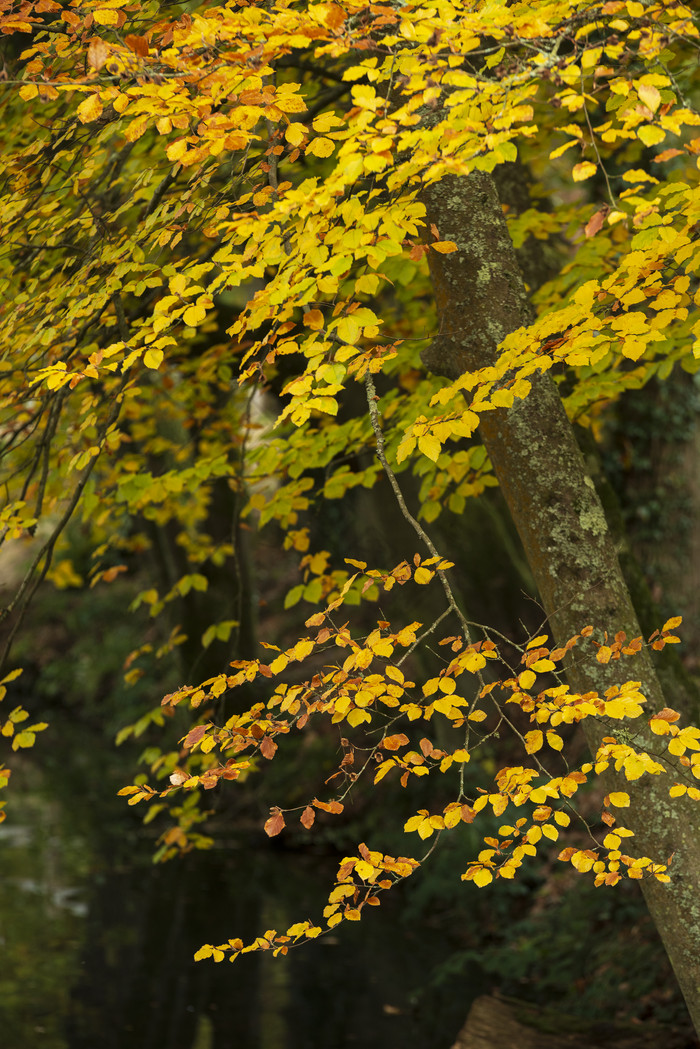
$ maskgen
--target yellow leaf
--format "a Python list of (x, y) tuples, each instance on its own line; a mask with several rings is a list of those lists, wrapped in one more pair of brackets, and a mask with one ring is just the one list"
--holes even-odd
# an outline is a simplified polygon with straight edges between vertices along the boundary
[(187, 152), (189, 147), (186, 138), (180, 138), (170, 143), (166, 149), (166, 154), (169, 160), (173, 162), (177, 161)]
[(162, 362), (164, 355), (162, 350), (150, 348), (146, 351), (143, 358), (145, 366), (150, 369), (157, 370)]
[(348, 714), (347, 719), (348, 723), (353, 727), (357, 727), (361, 723), (371, 721), (371, 716), (368, 711), (361, 709), (354, 709)]
[(647, 148), (658, 144), (663, 141), (666, 135), (665, 131), (658, 127), (651, 125), (644, 125), (637, 130), (637, 135)]
[(541, 730), (537, 730), (526, 733), (525, 737), (526, 750), (528, 754), (532, 754), (540, 750), (543, 745), (543, 734)]
[(206, 310), (199, 300), (184, 311), (183, 319), (184, 323), (191, 327), (195, 327), (205, 319), (206, 315)]
[(524, 671), (519, 675), (518, 680), (519, 685), (522, 689), (527, 690), (535, 683), (536, 677), (532, 670), (529, 669)]
[(579, 872), (584, 873), (592, 868), (596, 856), (589, 850), (575, 852), (571, 858), (571, 863)]
[(306, 154), (314, 155), (323, 158), (330, 156), (334, 152), (335, 145), (333, 141), (325, 137), (317, 137), (310, 142), (306, 149)]
[(579, 139), (570, 139), (569, 141), (554, 149), (549, 155), (549, 159), (556, 159), (573, 146), (579, 144)]
[(101, 115), (103, 110), (102, 103), (98, 94), (92, 94), (81, 103), (77, 109), (77, 116), (82, 123), (87, 123), (96, 120)]
[(460, 665), (469, 672), (475, 673), (486, 665), (486, 659), (480, 652), (470, 651), (463, 656), (459, 661)]
[(354, 345), (360, 337), (361, 329), (357, 321), (352, 317), (343, 317), (338, 323), (336, 331), (339, 338), (350, 345)]
[(424, 585), (430, 582), (434, 576), (434, 572), (421, 566), (420, 568), (416, 569), (414, 577), (416, 584)]
[(293, 146), (297, 146), (301, 144), (307, 133), (305, 125), (299, 122), (295, 122), (289, 124), (285, 131), (285, 139)]
[(640, 99), (652, 112), (656, 112), (661, 102), (661, 95), (657, 88), (650, 84), (636, 84), (637, 92)]
[(473, 882), (479, 887), (484, 887), (493, 881), (493, 877), (492, 873), (488, 869), (482, 868), (474, 875)]
[(275, 99), (275, 106), (283, 112), (288, 113), (295, 113), (304, 112), (307, 108), (303, 99), (298, 95), (278, 93)]
[(593, 176), (596, 172), (597, 166), (589, 161), (585, 161), (574, 166), (572, 170), (572, 176), (574, 181), (577, 182), (583, 181)]
[(647, 172), (642, 169), (629, 169), (622, 174), (621, 177), (624, 181), (631, 183), (636, 183), (647, 182), (656, 183), (658, 180)]
[(552, 731), (547, 731), (546, 737), (548, 743), (551, 748), (557, 751), (561, 751), (563, 748), (563, 740), (558, 734)]
[(188, 279), (186, 275), (181, 273), (178, 273), (169, 279), (169, 290), (174, 295), (182, 295), (187, 287)]
[(118, 14), (116, 10), (109, 8), (99, 8), (93, 12), (94, 21), (99, 24), (107, 26), (117, 26), (119, 21)]
[(445, 827), (450, 829), (455, 827), (461, 820), (462, 814), (461, 809), (461, 805), (457, 803), (452, 803), (445, 808), (444, 823)]
[(418, 437), (418, 449), (430, 459), (435, 462), (440, 454), (441, 450), (441, 443), (436, 437), (430, 434)]
[(430, 244), (430, 247), (434, 250), (442, 254), (452, 253), (458, 250), (456, 243), (449, 241), (437, 241)]
[(613, 792), (608, 797), (611, 804), (617, 807), (628, 807), (630, 804), (630, 799), (628, 794), (624, 792)]
[(38, 89), (35, 83), (26, 84), (21, 87), (19, 91), (19, 95), (23, 100), (28, 101), (34, 98), (38, 95)]
[(356, 875), (365, 881), (373, 880), (377, 873), (377, 869), (373, 866), (360, 858), (354, 868)]
[(134, 142), (144, 134), (148, 125), (148, 116), (143, 115), (132, 121), (125, 133), (125, 137), (128, 142)]

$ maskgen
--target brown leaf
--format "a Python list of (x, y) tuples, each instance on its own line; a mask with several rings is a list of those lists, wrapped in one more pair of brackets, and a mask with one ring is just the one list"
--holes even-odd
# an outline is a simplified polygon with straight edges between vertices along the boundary
[(586, 238), (591, 238), (597, 234), (601, 229), (603, 225), (607, 209), (601, 209), (594, 213), (594, 214), (585, 226), (585, 234)]
[(285, 822), (284, 817), (281, 811), (278, 807), (273, 807), (271, 810), (271, 815), (265, 823), (264, 828), (266, 834), (271, 837), (278, 835), (285, 826)]
[(98, 71), (104, 66), (108, 59), (109, 55), (109, 48), (105, 41), (98, 37), (94, 37), (90, 42), (87, 53), (87, 60), (90, 67)]
[(274, 756), (278, 748), (276, 743), (268, 735), (262, 739), (260, 746), (260, 752), (266, 759), (271, 760)]
[(337, 814), (342, 812), (344, 808), (343, 804), (337, 801), (326, 802), (322, 802), (315, 798), (314, 797), (312, 804), (318, 808), (328, 812)]
[(133, 52), (142, 57), (146, 57), (149, 52), (149, 46), (148, 41), (145, 37), (129, 34), (127, 34), (124, 39), (126, 44)]
[(405, 734), (401, 733), (385, 737), (381, 744), (384, 749), (391, 751), (397, 751), (400, 747), (409, 743), (408, 737)]
[(315, 820), (315, 812), (311, 806), (307, 806), (304, 810), (300, 818), (300, 821), (305, 828), (308, 829), (312, 826)]
[(206, 733), (207, 726), (202, 724), (196, 726), (190, 730), (184, 740), (184, 746), (188, 748), (192, 748), (198, 743), (199, 743)]
[(678, 720), (680, 716), (678, 712), (666, 707), (665, 707), (660, 711), (652, 716), (653, 718), (668, 721), (666, 722), (672, 723)]

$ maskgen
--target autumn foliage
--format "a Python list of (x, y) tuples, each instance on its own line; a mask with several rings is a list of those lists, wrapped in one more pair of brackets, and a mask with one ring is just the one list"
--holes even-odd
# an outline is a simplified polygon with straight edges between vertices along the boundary
[[(287, 609), (306, 601), (305, 634), (285, 648), (264, 637), (254, 652), (239, 643), (246, 610), (241, 587), (227, 608), (213, 598), (197, 635), (179, 621), (158, 651), (148, 642), (131, 658), (126, 677), (136, 681), (146, 658), (175, 659), (180, 645), (230, 644), (234, 661), (171, 693), (119, 737), (138, 736), (187, 707), (193, 721), (175, 751), (151, 750), (148, 771), (121, 791), (130, 804), (150, 803), (149, 816), (172, 817), (158, 844), (160, 859), (202, 845), (208, 790), (260, 770), (283, 752), (286, 737), (320, 721), (331, 726), (339, 757), (325, 797), (273, 808), (263, 827), (273, 837), (293, 821), (311, 832), (318, 813), (340, 814), (357, 784), (395, 778), (407, 791), (423, 776), (443, 777), (452, 799), (407, 819), (405, 856), (363, 844), (342, 860), (322, 918), (267, 932), (249, 945), (233, 938), (197, 952), (218, 961), (255, 948), (279, 952), (352, 919), (420, 865), (438, 838), (487, 813), (503, 821), (461, 875), (479, 886), (515, 877), (522, 862), (552, 844), (561, 860), (609, 887), (624, 877), (668, 882), (670, 857), (639, 855), (622, 819), (631, 793), (606, 790), (600, 828), (572, 835), (578, 791), (611, 768), (631, 783), (664, 775), (670, 796), (700, 800), (700, 733), (671, 708), (650, 710), (634, 668), (640, 652), (678, 642), (676, 616), (649, 638), (597, 634), (582, 618), (577, 635), (555, 641), (546, 625), (536, 637), (504, 639), (488, 625), (469, 622), (450, 581), (451, 562), (434, 546), (429, 525), (498, 483), (477, 430), (487, 413), (518, 407), (545, 373), (554, 376), (569, 416), (597, 436), (619, 395), (681, 368), (694, 374), (700, 357), (697, 61), (700, 36), (691, 6), (673, 0), (515, 3), (495, 0), (204, 3), (174, 16), (169, 5), (118, 0), (2, 0), (0, 25), (9, 47), (2, 88), (2, 362), (0, 378), (3, 541), (30, 549), (27, 571), (4, 612), (6, 658), (38, 584), (46, 577), (59, 587), (108, 586), (124, 573), (151, 570), (163, 535), (174, 537), (168, 584), (155, 574), (134, 601), (155, 620), (212, 591), (214, 577), (242, 580), (240, 530), (277, 529), (281, 547), (299, 554), (301, 575), (286, 597)], [(502, 200), (508, 229), (529, 286), (533, 317), (501, 339), (497, 359), (448, 381), (425, 371), (419, 353), (438, 331), (427, 261), (466, 250), (425, 218), (424, 189), (442, 180), (505, 170), (529, 187), (528, 207)], [(385, 476), (416, 539), (384, 566), (314, 548), (308, 510), (372, 487)], [(522, 763), (472, 776), (478, 747), (503, 732), (518, 741)], [(565, 674), (572, 661), (619, 666), (619, 684), (601, 692), (571, 690)], [(607, 732), (590, 759), (568, 758), (569, 727), (595, 717)], [(44, 722), (19, 730), (25, 712), (18, 706), (0, 729), (15, 748), (29, 745)], [(67, 539), (72, 521), (90, 537), (91, 568), (78, 572)], [(556, 260), (530, 277), (525, 257), (548, 251)], [(361, 632), (352, 617), (374, 601), (376, 625)], [(440, 592), (437, 615), (424, 611), (427, 588)], [(242, 686), (254, 686), (255, 703), (238, 705)], [(222, 501), (234, 528), (215, 525)], [(393, 623), (381, 610), (401, 592)], [(421, 673), (430, 648), (435, 672)]]

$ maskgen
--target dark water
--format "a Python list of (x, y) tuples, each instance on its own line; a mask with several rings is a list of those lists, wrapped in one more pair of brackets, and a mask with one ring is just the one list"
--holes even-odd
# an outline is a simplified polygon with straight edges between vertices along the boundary
[(324, 1049), (448, 1049), (481, 985), (462, 976), (435, 986), (431, 977), (445, 953), (444, 933), (405, 920), (400, 894), (362, 920), (280, 959), (255, 953), (232, 963), (193, 962), (193, 953), (203, 942), (219, 942), (235, 934), (247, 940), (270, 928), (283, 928), (306, 917), (319, 917), (338, 859), (231, 841), (223, 848), (154, 868), (150, 861), (151, 843), (133, 816), (106, 799), (100, 786), (91, 793), (74, 769), (55, 760), (49, 770), (40, 771), (34, 752), (15, 773), (8, 794), (8, 818), (0, 827), (0, 1046), (4, 1049)]

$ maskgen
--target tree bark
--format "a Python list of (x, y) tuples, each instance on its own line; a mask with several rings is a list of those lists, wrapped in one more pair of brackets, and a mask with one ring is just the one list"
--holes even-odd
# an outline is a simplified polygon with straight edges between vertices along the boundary
[(494, 996), (481, 996), (474, 1001), (467, 1020), (451, 1049), (502, 1049), (507, 1046), (522, 1049), (599, 1049), (603, 1046), (609, 1049), (675, 1049), (687, 1046), (687, 1032), (647, 1025), (635, 1029), (611, 1023), (591, 1022), (540, 1008), (532, 1004)]
[[(600, 638), (624, 631), (630, 639), (641, 632), (604, 512), (553, 380), (544, 374), (533, 380), (531, 394), (510, 408), (491, 411), (482, 416), (480, 432), (526, 552), (555, 640), (560, 644), (590, 624)], [(428, 252), (441, 332), (422, 357), (427, 368), (452, 379), (495, 362), (499, 343), (510, 332), (532, 320), (531, 308), (493, 178), (480, 171), (466, 177), (449, 176), (423, 190), (428, 225), (436, 224), (441, 240), (454, 240), (459, 250), (449, 255)], [(700, 834), (695, 803), (669, 797), (669, 788), (678, 776), (647, 775), (633, 784), (618, 776), (611, 776), (611, 789), (626, 790), (632, 801), (623, 821), (635, 834), (630, 850), (663, 863), (674, 854), (669, 885), (645, 877), (641, 888), (664, 943), (696, 1028), (700, 1033)], [(646, 650), (629, 662), (573, 661), (566, 672), (571, 686), (576, 692), (604, 691), (630, 678), (640, 681), (649, 715), (666, 706), (674, 707), (675, 696), (665, 696)], [(668, 762), (664, 740), (651, 734), (646, 717), (622, 724), (656, 759)], [(591, 751), (616, 730), (589, 717), (582, 723)]]

